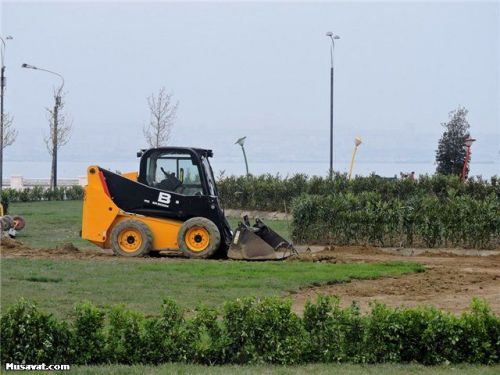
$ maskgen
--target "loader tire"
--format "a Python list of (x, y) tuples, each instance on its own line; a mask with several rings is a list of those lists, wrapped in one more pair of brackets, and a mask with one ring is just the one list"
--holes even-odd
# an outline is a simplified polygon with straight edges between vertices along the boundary
[(219, 248), (221, 241), (220, 233), (216, 225), (209, 219), (201, 217), (194, 217), (183, 223), (178, 233), (177, 241), (180, 249), (187, 257), (194, 258), (205, 259), (214, 255)]
[(128, 257), (134, 257), (147, 256), (152, 249), (153, 241), (152, 232), (146, 224), (140, 221), (131, 219), (127, 219), (117, 224), (111, 231), (111, 242), (113, 251), (116, 255)]
[(13, 216), (14, 225), (13, 227), (16, 231), (20, 231), (21, 230), (25, 227), (26, 223), (24, 218), (21, 216)]

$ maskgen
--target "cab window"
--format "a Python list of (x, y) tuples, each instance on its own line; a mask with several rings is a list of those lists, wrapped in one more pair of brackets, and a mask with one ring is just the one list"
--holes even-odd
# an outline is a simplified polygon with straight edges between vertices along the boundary
[(170, 191), (186, 195), (203, 195), (203, 190), (200, 178), (200, 172), (198, 166), (189, 153), (184, 154), (180, 153), (160, 153), (151, 155), (147, 161), (147, 166), (146, 181), (148, 185), (163, 190)]
[(213, 178), (213, 173), (212, 169), (208, 160), (208, 158), (204, 157), (202, 159), (202, 163), (205, 170), (206, 177), (209, 191), (209, 195), (215, 196), (217, 195), (217, 191), (214, 176)]

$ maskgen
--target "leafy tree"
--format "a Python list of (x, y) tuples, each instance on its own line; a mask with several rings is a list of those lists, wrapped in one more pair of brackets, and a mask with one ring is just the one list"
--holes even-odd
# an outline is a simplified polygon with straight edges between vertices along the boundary
[(446, 129), (439, 141), (437, 150), (436, 151), (436, 161), (437, 167), (436, 172), (441, 174), (452, 175), (460, 175), (462, 170), (466, 152), (464, 145), (464, 140), (470, 136), (468, 131), (470, 127), (467, 117), (468, 111), (465, 107), (458, 107), (457, 109), (449, 113), (449, 122), (440, 124)]

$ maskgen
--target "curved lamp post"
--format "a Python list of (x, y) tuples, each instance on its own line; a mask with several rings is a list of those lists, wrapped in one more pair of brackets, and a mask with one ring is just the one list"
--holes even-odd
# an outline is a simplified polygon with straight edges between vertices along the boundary
[(53, 124), (52, 147), (53, 151), (52, 160), (52, 175), (51, 188), (57, 188), (57, 166), (58, 132), (58, 111), (61, 104), (61, 97), (63, 88), (65, 82), (63, 76), (58, 73), (49, 70), (24, 63), (21, 67), (24, 68), (42, 71), (58, 76), (61, 80), (61, 84), (58, 89), (56, 93), (55, 103), (53, 113)]
[(5, 70), (6, 68), (4, 63), (5, 57), (6, 44), (6, 40), (11, 40), (14, 38), (9, 35), (4, 38), (0, 37), (0, 43), (1, 41), (0, 50), (0, 60), (1, 64), (0, 81), (0, 192), (2, 191), (3, 181), (3, 159), (4, 137), (4, 92), (6, 84)]
[(464, 143), (466, 147), (466, 157), (465, 155), (464, 163), (461, 176), (461, 180), (464, 181), (467, 179), (469, 170), (469, 165), (471, 157), (471, 153), (470, 148), (471, 150), (472, 143), (476, 141), (476, 139), (474, 139), (469, 136), (464, 142)]
[(333, 114), (334, 92), (334, 51), (335, 41), (341, 38), (337, 35), (330, 31), (326, 32), (326, 36), (330, 38), (331, 42), (330, 54), (331, 54), (330, 82), (330, 160), (329, 173), (329, 177), (332, 178), (333, 174)]
[(360, 137), (356, 137), (354, 141), (354, 147), (351, 160), (348, 178), (350, 180), (352, 175), (353, 165), (354, 165), (355, 157), (357, 150), (362, 141)]
[(24, 63), (21, 67), (24, 68), (42, 71), (47, 72), (54, 75), (58, 76), (61, 80), (61, 85), (58, 90), (57, 93), (57, 97), (59, 97), (60, 98), (62, 91), (63, 88), (65, 83), (64, 78), (62, 75), (56, 72), (52, 71), (42, 68), (37, 67), (29, 64)]
[(248, 177), (249, 174), (249, 171), (247, 159), (246, 154), (244, 147), (244, 141), (245, 143), (246, 136), (243, 137), (238, 139), (235, 143), (241, 146), (244, 157), (246, 169), (246, 173)]

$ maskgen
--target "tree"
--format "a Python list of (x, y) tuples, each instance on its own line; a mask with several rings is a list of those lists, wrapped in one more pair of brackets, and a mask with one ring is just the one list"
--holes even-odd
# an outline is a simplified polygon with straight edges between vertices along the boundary
[(48, 152), (52, 159), (50, 183), (51, 190), (57, 186), (57, 151), (63, 146), (67, 144), (71, 136), (72, 124), (72, 120), (64, 111), (65, 102), (64, 101), (65, 93), (61, 93), (59, 90), (54, 93), (55, 104), (53, 108), (46, 108), (47, 114), (47, 118), (49, 121), (49, 135), (45, 136), (44, 139)]
[(13, 128), (13, 117), (7, 113), (3, 113), (1, 120), (0, 138), (1, 142), (0, 147), (0, 193), (2, 189), (3, 173), (3, 154), (6, 147), (12, 145), (15, 141), (17, 137), (17, 130)]
[(5, 113), (3, 119), (3, 141), (1, 145), (2, 151), (8, 146), (12, 145), (15, 141), (17, 137), (17, 130), (13, 128), (13, 117), (11, 116), (7, 113)]
[(157, 97), (153, 94), (147, 98), (148, 105), (150, 112), (150, 120), (148, 126), (145, 126), (143, 130), (144, 135), (149, 146), (155, 148), (167, 145), (170, 138), (171, 133), (176, 117), (178, 102), (173, 103), (173, 95), (169, 93), (168, 94), (163, 86), (159, 91)]
[(465, 107), (458, 107), (457, 109), (449, 113), (449, 122), (440, 124), (446, 129), (439, 141), (437, 150), (436, 151), (436, 161), (437, 167), (436, 172), (442, 174), (451, 175), (449, 174), (459, 175), (461, 174), (466, 153), (464, 145), (464, 140), (470, 136), (468, 131), (470, 127), (467, 117), (468, 111)]

